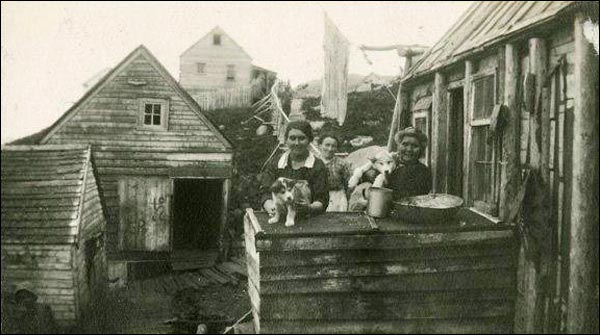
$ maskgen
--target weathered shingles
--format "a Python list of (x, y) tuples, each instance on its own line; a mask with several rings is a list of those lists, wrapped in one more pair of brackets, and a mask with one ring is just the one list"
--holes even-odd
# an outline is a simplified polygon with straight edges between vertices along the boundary
[(85, 168), (88, 155), (88, 148), (60, 150), (56, 148), (45, 150), (40, 147), (33, 150), (29, 148), (17, 149), (13, 148), (2, 151), (1, 167), (2, 167), (1, 191), (2, 209), (2, 243), (71, 243), (75, 240), (77, 220), (79, 213)]

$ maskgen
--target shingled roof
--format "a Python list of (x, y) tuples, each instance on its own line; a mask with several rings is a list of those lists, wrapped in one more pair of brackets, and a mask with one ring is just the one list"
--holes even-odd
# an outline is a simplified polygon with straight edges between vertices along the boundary
[(41, 146), (6, 146), (2, 148), (1, 157), (1, 218), (2, 244), (70, 244), (76, 242), (81, 222), (81, 209), (86, 191), (86, 180), (92, 172), (90, 158), (91, 150), (90, 146), (60, 145), (43, 145)]
[(429, 50), (422, 57), (407, 73), (403, 79), (405, 81), (434, 71), (457, 61), (474, 51), (484, 48), (512, 35), (516, 34), (526, 29), (552, 20), (563, 10), (577, 2), (575, 1), (477, 1), (471, 6), (436, 44)]

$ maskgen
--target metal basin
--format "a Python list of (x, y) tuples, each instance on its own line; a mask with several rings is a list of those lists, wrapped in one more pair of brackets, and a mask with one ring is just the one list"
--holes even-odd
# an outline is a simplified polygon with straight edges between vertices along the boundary
[(392, 216), (409, 223), (432, 224), (441, 224), (449, 222), (456, 222), (459, 209), (463, 204), (463, 199), (453, 195), (441, 193), (443, 194), (430, 194), (403, 198), (393, 203), (393, 209), (391, 213)]

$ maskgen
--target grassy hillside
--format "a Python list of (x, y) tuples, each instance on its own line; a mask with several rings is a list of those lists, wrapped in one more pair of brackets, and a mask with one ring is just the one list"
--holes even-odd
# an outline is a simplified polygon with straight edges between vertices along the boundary
[(229, 224), (232, 237), (240, 235), (243, 231), (243, 210), (248, 207), (259, 208), (260, 196), (258, 192), (259, 183), (257, 177), (263, 164), (267, 159), (277, 144), (276, 138), (270, 135), (256, 136), (256, 129), (260, 126), (260, 122), (254, 119), (245, 124), (241, 124), (253, 115), (254, 111), (249, 108), (239, 108), (237, 109), (226, 109), (204, 112), (230, 141), (234, 147), (232, 187), (229, 210)]
[[(345, 122), (340, 128), (334, 120), (321, 118), (320, 111), (314, 109), (314, 107), (319, 106), (320, 98), (306, 98), (303, 103), (303, 108), (305, 115), (309, 121), (325, 121), (322, 131), (332, 131), (336, 133), (344, 143), (339, 150), (349, 152), (356, 150), (347, 142), (358, 135), (371, 136), (375, 139), (373, 145), (386, 145), (387, 141), (395, 103), (394, 97), (384, 88), (368, 92), (356, 92), (348, 94), (347, 114)], [(396, 83), (390, 90), (394, 95), (397, 91), (398, 87)]]

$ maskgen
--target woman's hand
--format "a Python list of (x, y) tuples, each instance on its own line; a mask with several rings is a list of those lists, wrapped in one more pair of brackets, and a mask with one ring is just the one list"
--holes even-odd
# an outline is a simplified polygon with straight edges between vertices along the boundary
[(276, 206), (273, 200), (272, 199), (268, 199), (263, 203), (263, 207), (266, 212), (271, 216), (275, 215), (276, 211)]

